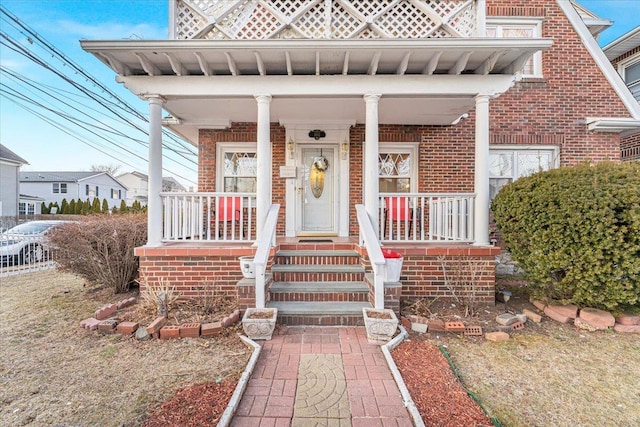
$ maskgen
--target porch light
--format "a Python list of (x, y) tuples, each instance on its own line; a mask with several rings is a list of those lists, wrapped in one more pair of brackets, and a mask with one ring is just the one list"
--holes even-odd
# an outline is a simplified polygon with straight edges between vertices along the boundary
[(286, 145), (287, 151), (289, 155), (289, 158), (292, 159), (294, 158), (294, 153), (295, 149), (293, 140), (292, 139), (290, 137)]
[(341, 147), (341, 157), (343, 160), (347, 159), (347, 156), (349, 152), (349, 144), (347, 140), (346, 139), (342, 142)]

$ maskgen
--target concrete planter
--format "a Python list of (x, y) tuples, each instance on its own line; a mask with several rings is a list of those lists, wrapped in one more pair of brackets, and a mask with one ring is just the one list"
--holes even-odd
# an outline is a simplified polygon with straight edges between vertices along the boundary
[(396, 331), (398, 323), (398, 320), (393, 310), (385, 309), (363, 308), (363, 316), (368, 339), (370, 343), (380, 344), (384, 344), (392, 338)]
[[(255, 340), (270, 340), (274, 331), (277, 317), (277, 308), (264, 308), (260, 309), (256, 308), (248, 308), (244, 313), (242, 321), (243, 329), (248, 338)], [(265, 314), (265, 317), (255, 318), (250, 318), (256, 313)]]

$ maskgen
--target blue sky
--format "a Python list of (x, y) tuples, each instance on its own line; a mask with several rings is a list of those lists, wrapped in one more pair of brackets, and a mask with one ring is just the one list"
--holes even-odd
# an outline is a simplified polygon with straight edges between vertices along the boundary
[[(168, 0), (3, 0), (0, 4), (59, 50), (146, 115), (147, 104), (133, 96), (123, 87), (116, 83), (113, 72), (91, 55), (80, 49), (78, 39), (163, 39), (167, 37), (168, 13)], [(30, 162), (22, 170), (87, 170), (93, 165), (121, 165), (120, 172), (135, 170), (146, 172), (147, 164), (139, 157), (147, 157), (146, 149), (139, 143), (122, 140), (131, 153), (115, 149), (94, 135), (79, 131), (72, 137), (31, 114), (3, 96), (0, 100), (0, 142)], [(599, 42), (604, 45), (640, 24), (640, 0), (583, 0), (579, 2), (601, 17), (614, 21), (614, 25), (601, 35)], [(0, 50), (0, 64), (5, 68), (41, 84), (60, 88), (66, 92), (58, 92), (63, 99), (75, 100), (75, 96), (69, 86), (37, 65), (2, 46)], [(186, 186), (195, 186), (197, 171), (194, 156), (183, 153), (184, 157), (171, 156), (165, 160), (165, 175), (175, 175)], [(44, 55), (44, 51), (38, 49), (37, 43), (32, 43), (1, 15), (0, 30), (40, 55)], [(69, 69), (51, 56), (42, 56), (53, 65), (68, 73)], [(114, 156), (110, 157), (76, 139), (88, 140), (93, 146)], [(10, 86), (10, 81), (3, 72), (1, 81)], [(82, 109), (91, 110), (91, 105), (82, 105)], [(112, 122), (106, 118), (103, 123), (106, 127)], [(100, 112), (96, 111), (93, 116), (100, 117)], [(141, 134), (135, 138), (145, 139)]]

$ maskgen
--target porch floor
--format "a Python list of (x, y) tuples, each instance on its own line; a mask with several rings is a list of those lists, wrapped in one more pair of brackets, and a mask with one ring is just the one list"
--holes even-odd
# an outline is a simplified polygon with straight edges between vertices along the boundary
[(265, 341), (258, 361), (231, 425), (236, 427), (247, 426), (295, 426), (314, 425), (359, 426), (386, 425), (409, 426), (413, 424), (379, 345), (368, 344), (364, 327), (280, 327), (270, 341)]

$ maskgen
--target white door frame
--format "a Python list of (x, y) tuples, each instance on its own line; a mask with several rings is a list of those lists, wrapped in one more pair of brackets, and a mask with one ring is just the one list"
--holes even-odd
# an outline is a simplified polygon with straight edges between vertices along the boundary
[[(286, 137), (285, 150), (286, 166), (297, 168), (301, 160), (301, 152), (298, 148), (302, 145), (334, 145), (336, 149), (338, 184), (333, 190), (337, 192), (338, 214), (338, 237), (349, 237), (349, 152), (343, 153), (342, 147), (344, 143), (349, 144), (349, 130), (351, 126), (355, 125), (355, 121), (328, 121), (319, 122), (309, 121), (281, 120), (280, 124), (286, 128)], [(298, 203), (297, 192), (300, 171), (296, 168), (296, 178), (286, 178), (285, 193), (286, 208), (285, 227), (285, 236), (290, 237), (296, 237), (301, 229), (301, 216), (299, 211), (301, 207)], [(316, 140), (309, 136), (309, 130), (320, 129), (326, 133), (326, 137)], [(294, 146), (292, 154), (288, 149), (290, 140)]]

